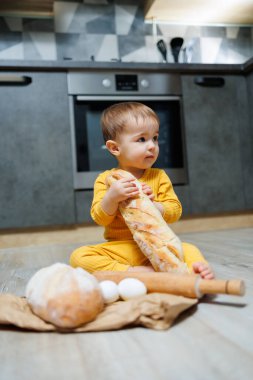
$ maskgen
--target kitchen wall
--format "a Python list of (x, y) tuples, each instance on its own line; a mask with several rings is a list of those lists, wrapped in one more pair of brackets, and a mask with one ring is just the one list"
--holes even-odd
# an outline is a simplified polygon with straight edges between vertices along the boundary
[(103, 61), (121, 60), (125, 62), (162, 62), (162, 58), (156, 47), (157, 40), (164, 39), (168, 47), (168, 62), (174, 62), (169, 49), (169, 43), (172, 37), (183, 37), (187, 55), (181, 54), (179, 60), (198, 63), (242, 63), (253, 56), (253, 27), (213, 27), (173, 26), (160, 24), (155, 27), (150, 24), (145, 24), (141, 2), (137, 0), (108, 0), (108, 5), (96, 5), (86, 4), (82, 1), (55, 1), (54, 7), (55, 15), (54, 19), (40, 19), (5, 17), (0, 17), (0, 59), (29, 60), (63, 60), (88, 61), (92, 60)]

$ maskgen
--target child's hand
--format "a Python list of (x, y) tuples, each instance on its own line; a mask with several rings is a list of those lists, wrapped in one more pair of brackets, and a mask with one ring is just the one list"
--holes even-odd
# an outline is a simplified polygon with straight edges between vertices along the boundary
[(192, 266), (193, 269), (196, 274), (200, 274), (200, 276), (204, 279), (208, 279), (208, 280), (212, 279), (216, 278), (215, 277), (214, 273), (212, 269), (207, 263), (203, 262), (194, 262)]
[(145, 183), (141, 183), (142, 187), (142, 190), (144, 194), (148, 196), (151, 201), (155, 200), (154, 199), (154, 195), (151, 188), (146, 184)]
[(128, 179), (125, 178), (118, 180), (113, 183), (108, 190), (108, 195), (113, 202), (118, 203), (127, 199), (130, 198), (137, 196), (139, 194), (139, 190), (135, 183), (133, 181), (136, 179)]

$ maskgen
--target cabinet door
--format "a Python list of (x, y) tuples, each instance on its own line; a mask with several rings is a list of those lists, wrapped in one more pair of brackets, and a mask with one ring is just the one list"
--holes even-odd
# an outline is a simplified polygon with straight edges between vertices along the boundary
[(241, 210), (245, 209), (245, 201), (243, 185), (243, 180), (241, 156), (240, 132), (241, 127), (249, 122), (245, 112), (241, 112), (242, 106), (242, 101), (239, 91), (242, 91), (245, 95), (246, 87), (245, 78), (238, 76), (224, 76), (225, 84), (223, 87), (206, 87), (195, 84), (195, 76), (182, 76), (185, 127), (186, 131), (186, 142), (189, 177), (191, 209), (192, 214), (211, 213)]
[(71, 148), (66, 73), (27, 73), (23, 72), (7, 73), (1, 73), (2, 79), (11, 76), (10, 80), (19, 80), (24, 76), (31, 78), (31, 84), (22, 85), (11, 82), (2, 83), (0, 87), (0, 173), (1, 178), (0, 195), (0, 228), (22, 227), (74, 223), (74, 198), (72, 180), (72, 169)]
[(242, 151), (243, 169), (245, 187), (245, 193), (246, 203), (247, 209), (253, 210), (253, 72), (246, 78), (247, 82), (247, 95), (244, 103), (248, 103), (249, 109), (249, 119), (248, 128), (244, 128), (242, 135), (242, 143), (243, 149)]

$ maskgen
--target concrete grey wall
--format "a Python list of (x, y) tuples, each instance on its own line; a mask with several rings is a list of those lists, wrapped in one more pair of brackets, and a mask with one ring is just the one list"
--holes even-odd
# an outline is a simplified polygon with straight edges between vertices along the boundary
[[(31, 60), (61, 60), (65, 59), (89, 61), (93, 58), (98, 61), (121, 60), (125, 62), (162, 62), (162, 58), (156, 47), (156, 42), (162, 38), (166, 42), (168, 49), (168, 62), (174, 62), (169, 47), (170, 40), (174, 37), (184, 37), (184, 47), (188, 49), (188, 60), (197, 63), (243, 63), (252, 56), (253, 46), (253, 28), (247, 27), (205, 27), (184, 25), (180, 26), (160, 24), (155, 28), (150, 24), (145, 24), (142, 5), (140, 0), (110, 0), (107, 5), (87, 5), (81, 0), (69, 1), (54, 1), (54, 19), (36, 19), (28, 18), (0, 17), (0, 59)], [(183, 62), (183, 53), (179, 58)]]

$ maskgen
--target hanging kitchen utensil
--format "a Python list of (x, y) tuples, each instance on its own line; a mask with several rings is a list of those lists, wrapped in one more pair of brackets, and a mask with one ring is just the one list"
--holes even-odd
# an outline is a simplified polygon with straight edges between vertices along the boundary
[(164, 39), (163, 41), (162, 39), (158, 41), (156, 45), (157, 45), (157, 47), (161, 54), (163, 58), (163, 62), (167, 62), (167, 50), (166, 45), (164, 41)]
[(179, 54), (184, 41), (183, 38), (179, 37), (176, 37), (171, 39), (170, 44), (173, 57), (175, 62), (177, 63), (178, 61)]

